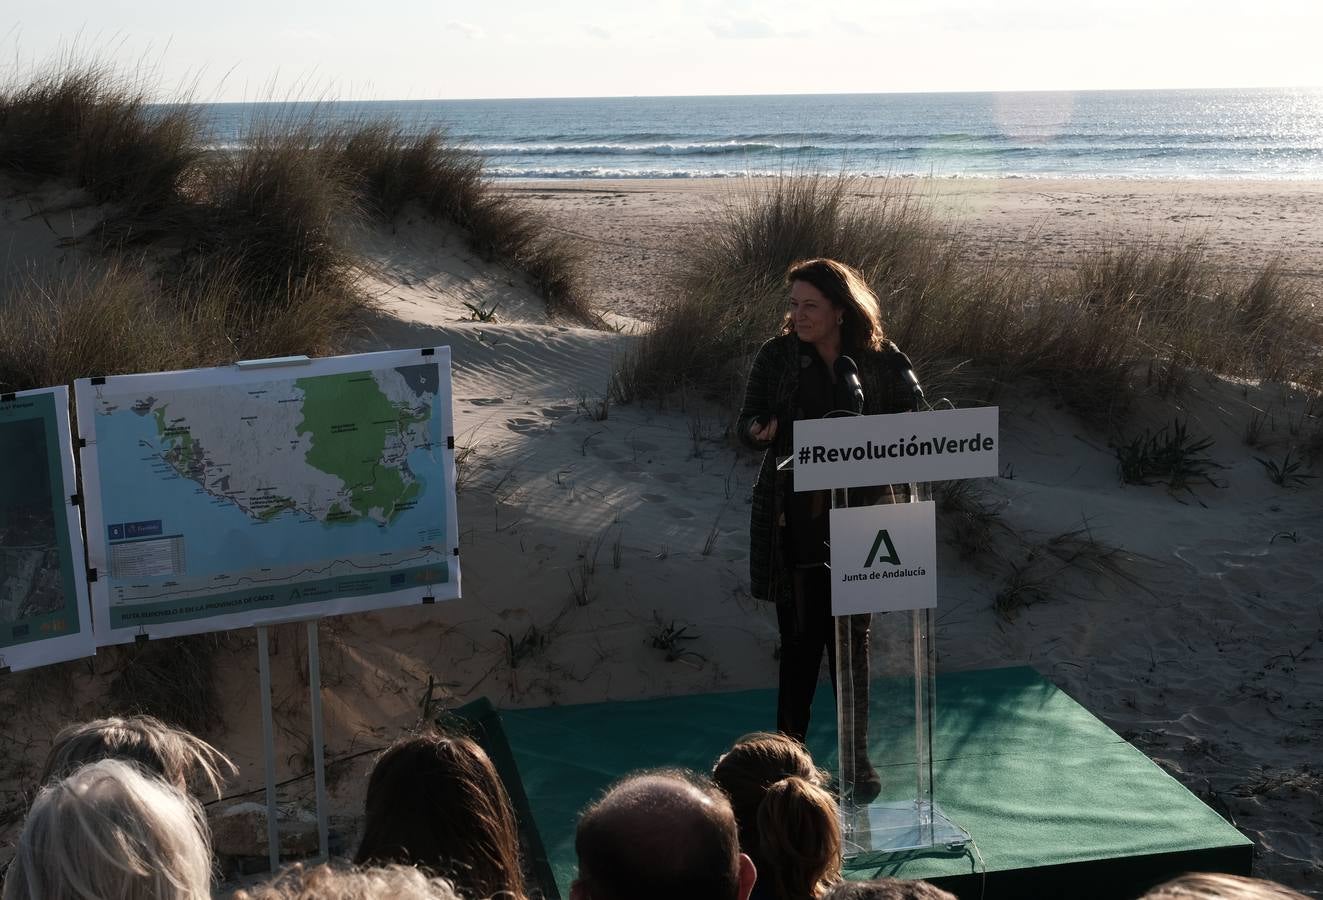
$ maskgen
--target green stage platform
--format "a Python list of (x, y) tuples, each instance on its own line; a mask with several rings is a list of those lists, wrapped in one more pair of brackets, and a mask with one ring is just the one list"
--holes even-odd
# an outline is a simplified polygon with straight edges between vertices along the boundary
[[(971, 834), (977, 848), (909, 852), (888, 856), (880, 867), (847, 872), (852, 879), (884, 875), (933, 881), (963, 897), (1133, 897), (1158, 881), (1192, 869), (1250, 874), (1252, 844), (1178, 783), (1034, 670), (1021, 667), (945, 674), (938, 677), (934, 751), (935, 799), (942, 811)], [(743, 733), (768, 728), (774, 718), (774, 692), (764, 690), (500, 712), (500, 719), (553, 875), (564, 898), (575, 870), (573, 836), (576, 813), (619, 776), (639, 768), (682, 767), (707, 772), (717, 755)], [(818, 760), (829, 766), (835, 755), (833, 702), (826, 684), (818, 693), (808, 745)], [(873, 747), (875, 765), (889, 758), (886, 747)]]

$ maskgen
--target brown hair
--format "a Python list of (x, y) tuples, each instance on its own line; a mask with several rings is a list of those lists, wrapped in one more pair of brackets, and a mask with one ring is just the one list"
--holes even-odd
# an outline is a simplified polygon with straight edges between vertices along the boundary
[[(880, 350), (885, 339), (879, 299), (859, 271), (836, 260), (818, 258), (796, 262), (789, 267), (784, 280), (788, 286), (798, 281), (810, 284), (823, 294), (842, 315), (841, 333), (843, 347), (850, 349)], [(794, 330), (791, 318), (788, 314), (783, 323), (783, 333), (790, 333)]]
[(802, 743), (786, 735), (764, 732), (755, 732), (742, 737), (718, 759), (713, 769), (712, 778), (729, 798), (738, 824), (741, 848), (758, 862), (759, 848), (757, 825), (758, 809), (769, 787), (782, 779), (795, 776), (819, 786), (827, 784), (827, 775), (816, 767), (811, 756)]
[(478, 744), (468, 738), (431, 732), (398, 740), (380, 757), (369, 779), (365, 808), (364, 835), (355, 858), (355, 864), (405, 863), (424, 867), (451, 879), (466, 893), (486, 898), (497, 896), (523, 898), (524, 890), (515, 817), (509, 797), (490, 759)]
[(1274, 881), (1215, 873), (1189, 873), (1160, 885), (1142, 896), (1141, 900), (1306, 900), (1306, 896)]
[(579, 868), (574, 892), (591, 900), (734, 900), (739, 895), (741, 864), (735, 819), (727, 798), (714, 785), (686, 771), (663, 770), (630, 775), (611, 787), (601, 799), (583, 811), (576, 830), (575, 845)]
[(151, 716), (139, 715), (127, 717), (110, 717), (66, 726), (54, 738), (41, 775), (41, 783), (66, 777), (81, 766), (104, 759), (131, 760), (184, 791), (206, 787), (220, 796), (225, 777), (238, 771), (228, 757), (206, 742), (186, 731), (169, 725)]
[(822, 788), (800, 777), (789, 777), (770, 786), (758, 810), (759, 857), (768, 869), (765, 873), (778, 900), (801, 900), (820, 897), (828, 887), (840, 879), (841, 855), (841, 835), (835, 800)]

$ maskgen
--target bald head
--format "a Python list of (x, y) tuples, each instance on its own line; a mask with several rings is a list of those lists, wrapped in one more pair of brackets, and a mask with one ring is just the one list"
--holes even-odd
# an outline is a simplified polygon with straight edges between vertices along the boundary
[(695, 900), (736, 900), (742, 895), (742, 872), (735, 819), (729, 803), (717, 789), (688, 773), (667, 771), (630, 776), (613, 786), (602, 799), (582, 813), (575, 838), (580, 870), (576, 888), (577, 900), (644, 900), (683, 897)]

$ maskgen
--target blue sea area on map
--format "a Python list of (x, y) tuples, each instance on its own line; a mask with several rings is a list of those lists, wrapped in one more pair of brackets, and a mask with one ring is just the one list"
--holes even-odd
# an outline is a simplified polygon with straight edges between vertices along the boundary
[[(170, 471), (155, 450), (158, 438), (154, 417), (123, 410), (96, 417), (104, 526), (160, 520), (162, 535), (184, 535), (186, 578), (249, 571), (266, 566), (312, 565), (375, 553), (407, 551), (411, 547), (443, 540), (446, 517), (442, 451), (416, 450), (408, 457), (409, 468), (424, 487), (417, 505), (398, 514), (386, 528), (371, 519), (325, 524), (297, 511), (288, 511), (262, 523), (235, 505), (205, 492), (199, 483)], [(430, 421), (434, 448), (444, 447), (440, 415)], [(162, 578), (135, 578), (134, 583), (149, 584), (167, 580)]]

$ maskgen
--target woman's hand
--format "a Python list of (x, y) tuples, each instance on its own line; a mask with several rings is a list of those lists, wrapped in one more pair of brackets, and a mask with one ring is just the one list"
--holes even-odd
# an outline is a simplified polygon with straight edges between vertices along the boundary
[(760, 425), (760, 421), (756, 419), (750, 424), (749, 431), (749, 435), (752, 440), (759, 443), (769, 443), (774, 440), (777, 432), (778, 420), (776, 416), (770, 416), (766, 423)]

